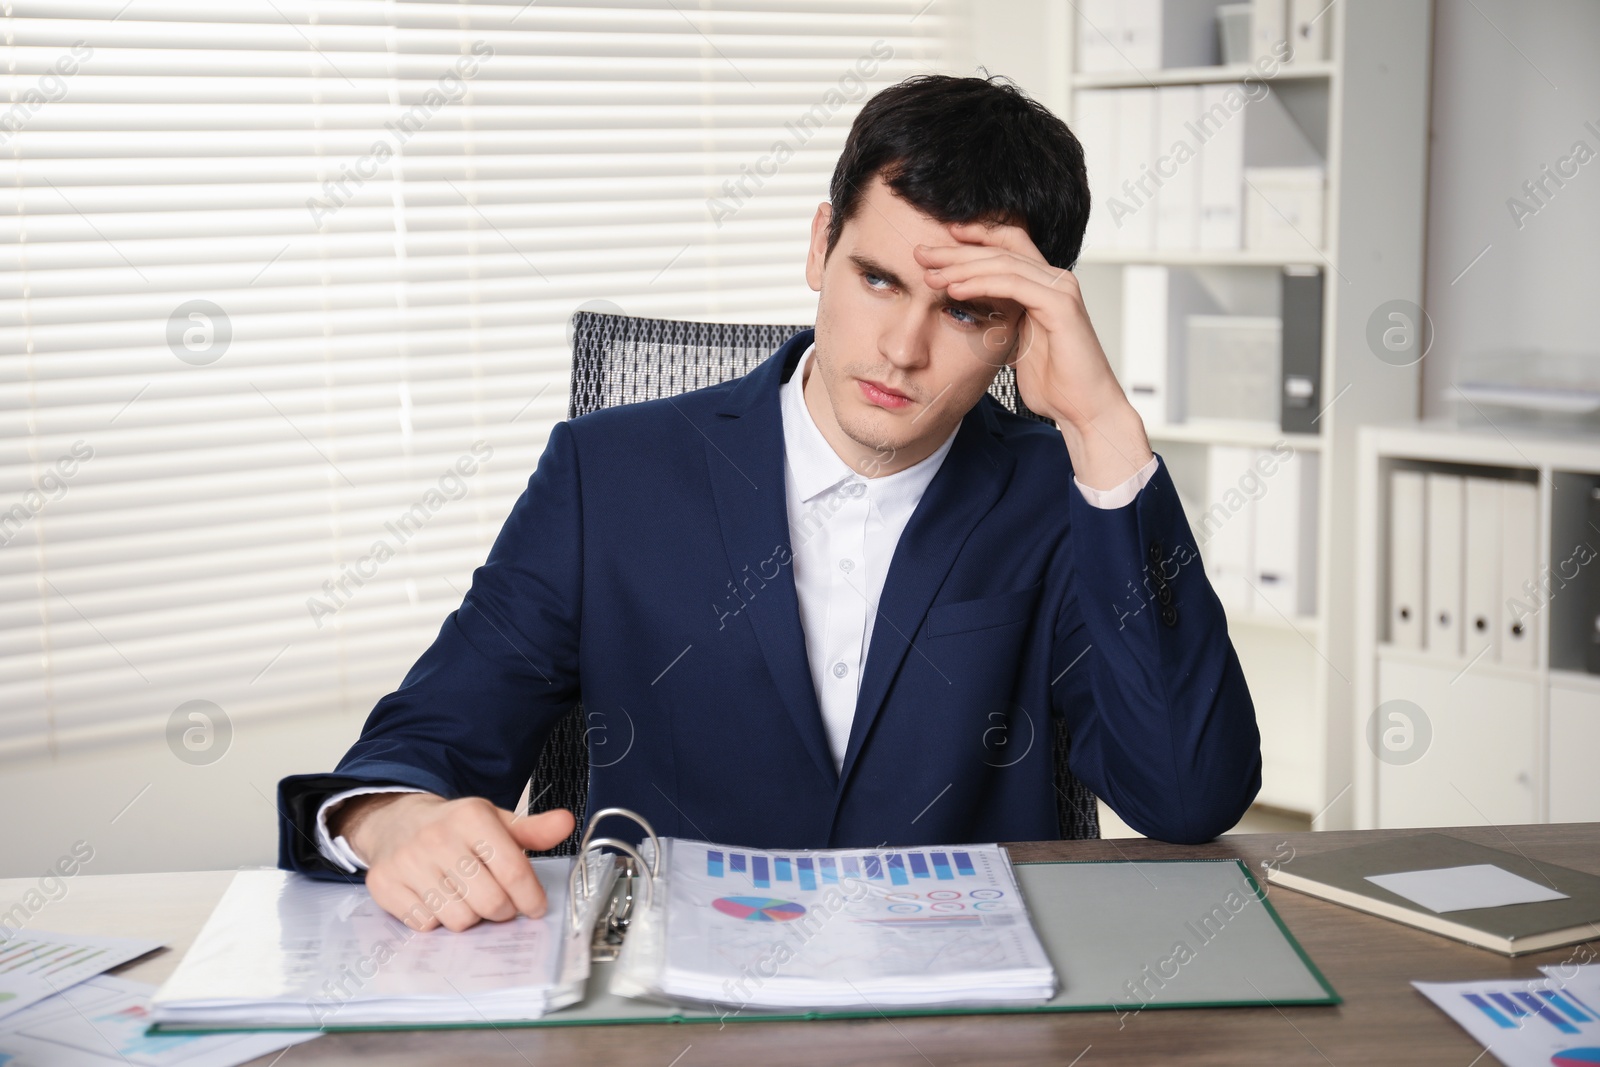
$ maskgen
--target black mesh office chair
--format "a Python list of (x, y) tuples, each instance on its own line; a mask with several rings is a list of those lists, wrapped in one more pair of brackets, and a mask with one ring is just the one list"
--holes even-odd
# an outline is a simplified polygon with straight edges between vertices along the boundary
[[(652, 319), (579, 311), (572, 317), (573, 367), (568, 419), (599, 409), (679, 394), (745, 375), (807, 325), (737, 325)], [(576, 815), (578, 830), (547, 854), (566, 855), (575, 852), (587, 808), (589, 764), (584, 711), (581, 702), (557, 722), (543, 748), (531, 780), (529, 812), (565, 807)], [(1099, 822), (1095, 796), (1067, 768), (1064, 732), (1055, 733), (1054, 752), (1058, 816), (1061, 836), (1067, 839), (1099, 838)], [(1013, 368), (1005, 367), (997, 375), (989, 392), (1012, 412), (1044, 422), (1051, 421), (1028, 410), (1018, 394)]]

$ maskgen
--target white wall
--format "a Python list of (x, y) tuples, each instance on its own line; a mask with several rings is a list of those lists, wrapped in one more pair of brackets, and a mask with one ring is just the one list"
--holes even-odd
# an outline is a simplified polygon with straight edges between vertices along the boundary
[[(1590, 0), (1442, 0), (1435, 11), (1426, 305), (1435, 327), (1434, 348), (1423, 364), (1423, 415), (1445, 415), (1452, 410), (1444, 398), (1459, 356), (1516, 347), (1593, 354), (1600, 377), (1600, 335), (1596, 332), (1594, 301), (1600, 277), (1600, 62), (1600, 4)], [(1506, 203), (1514, 196), (1535, 207), (1520, 187), (1571, 152), (1580, 140), (1596, 155), (1519, 226)]]
[[(146, 742), (7, 766), (0, 773), (0, 811), (5, 812), (4, 848), (0, 850), (0, 877), (38, 876), (83, 840), (94, 853), (82, 870), (97, 874), (174, 870), (209, 870), (277, 863), (276, 786), (281, 775), (330, 770), (358, 735), (366, 712), (286, 720), (235, 720), (227, 751), (210, 765), (192, 765), (177, 758), (160, 735)], [(0, 914), (16, 902), (0, 899)]]

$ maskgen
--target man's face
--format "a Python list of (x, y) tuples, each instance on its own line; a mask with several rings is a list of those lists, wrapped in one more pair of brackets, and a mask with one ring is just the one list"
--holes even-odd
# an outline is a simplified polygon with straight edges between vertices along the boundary
[[(820, 292), (811, 372), (821, 376), (839, 431), (865, 449), (875, 451), (896, 469), (932, 454), (989, 387), (998, 369), (1010, 360), (1023, 308), (1013, 300), (953, 301), (924, 283), (925, 268), (913, 257), (915, 245), (959, 245), (946, 226), (898, 198), (881, 178), (876, 177), (824, 263), (830, 206), (821, 204), (814, 219), (806, 272), (809, 285)], [(903, 399), (883, 395), (868, 382), (884, 387)]]

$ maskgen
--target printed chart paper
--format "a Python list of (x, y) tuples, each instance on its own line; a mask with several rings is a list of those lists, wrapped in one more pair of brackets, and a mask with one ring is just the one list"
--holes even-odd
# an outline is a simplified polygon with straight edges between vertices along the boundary
[(0, 1020), (80, 982), (162, 947), (158, 940), (104, 937), (23, 930), (0, 942)]
[(105, 976), (88, 980), (16, 1014), (0, 1024), (0, 1063), (7, 1067), (230, 1067), (320, 1036), (317, 1032), (278, 1032), (267, 1034), (185, 1035), (147, 1035), (148, 1011), (153, 985)]
[(755, 1008), (1044, 1002), (1055, 992), (1055, 973), (1033, 929), (1005, 852), (993, 845), (897, 850), (760, 851), (665, 839), (661, 900), (640, 920), (647, 928), (636, 946), (637, 929), (630, 929), (621, 967), (668, 997)]
[(1600, 1063), (1600, 968), (1545, 968), (1545, 978), (1448, 983), (1412, 982), (1413, 986), (1451, 1017), (1506, 1067), (1594, 1067)]

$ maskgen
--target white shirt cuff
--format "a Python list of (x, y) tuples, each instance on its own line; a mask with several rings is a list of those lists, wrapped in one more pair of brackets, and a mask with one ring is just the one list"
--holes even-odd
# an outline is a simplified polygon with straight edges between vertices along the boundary
[(1073, 476), (1074, 483), (1090, 505), (1104, 509), (1113, 509), (1122, 507), (1133, 501), (1141, 489), (1147, 484), (1158, 468), (1159, 456), (1152, 455), (1151, 459), (1124, 482), (1110, 489), (1100, 490), (1089, 487)]
[(425, 792), (413, 787), (390, 785), (356, 787), (330, 796), (319, 806), (316, 823), (316, 841), (320, 854), (329, 861), (349, 873), (367, 870), (367, 864), (356, 854), (343, 835), (331, 836), (327, 826), (328, 813), (333, 806), (349, 798), (370, 794), (404, 792)]

